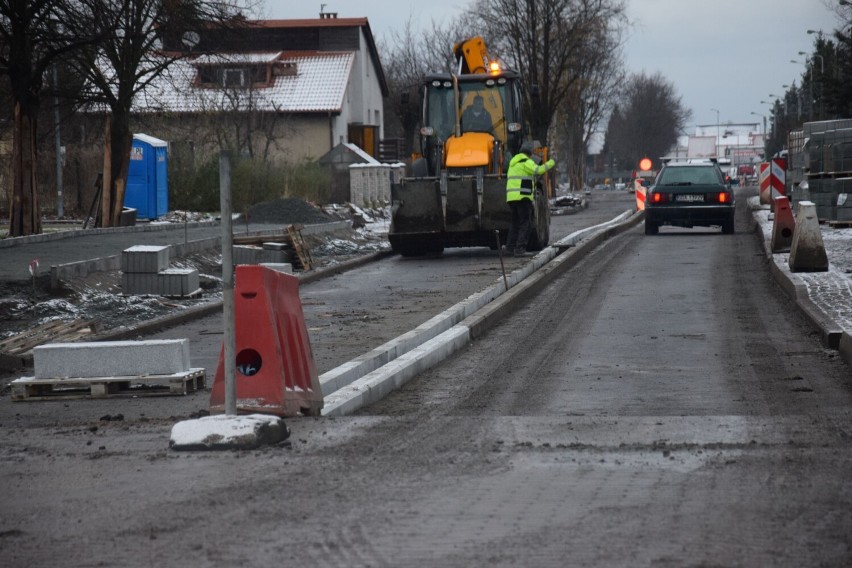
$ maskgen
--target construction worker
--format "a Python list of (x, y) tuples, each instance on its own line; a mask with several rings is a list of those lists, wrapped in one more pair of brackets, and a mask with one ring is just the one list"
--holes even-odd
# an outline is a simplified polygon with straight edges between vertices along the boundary
[(540, 175), (551, 169), (555, 166), (555, 160), (549, 159), (545, 164), (537, 165), (536, 161), (532, 158), (534, 147), (532, 142), (524, 142), (521, 147), (519, 153), (514, 156), (510, 162), (507, 174), (506, 200), (511, 210), (511, 224), (506, 243), (506, 251), (511, 252), (516, 256), (529, 256), (533, 253), (526, 252), (526, 248), (529, 237), (533, 214), (533, 204), (535, 181), (535, 176)]

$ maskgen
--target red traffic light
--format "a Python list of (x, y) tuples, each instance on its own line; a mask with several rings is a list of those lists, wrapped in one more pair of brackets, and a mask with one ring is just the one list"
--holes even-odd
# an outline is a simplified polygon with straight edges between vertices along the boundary
[(653, 165), (652, 161), (648, 158), (644, 158), (640, 160), (639, 165), (639, 169), (642, 171), (650, 171)]

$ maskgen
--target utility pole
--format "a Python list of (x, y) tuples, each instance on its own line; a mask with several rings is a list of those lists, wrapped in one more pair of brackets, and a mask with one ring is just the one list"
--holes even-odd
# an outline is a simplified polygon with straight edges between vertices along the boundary
[(58, 92), (59, 88), (57, 65), (52, 65), (52, 75), (54, 91), (54, 116), (55, 138), (55, 157), (56, 179), (57, 205), (57, 218), (64, 218), (64, 206), (63, 187), (62, 164), (60, 126), (60, 111), (59, 96)]
[(717, 116), (716, 124), (717, 128), (715, 144), (715, 155), (718, 160), (719, 156), (719, 151), (720, 129), (719, 110), (711, 107), (710, 111), (715, 111)]

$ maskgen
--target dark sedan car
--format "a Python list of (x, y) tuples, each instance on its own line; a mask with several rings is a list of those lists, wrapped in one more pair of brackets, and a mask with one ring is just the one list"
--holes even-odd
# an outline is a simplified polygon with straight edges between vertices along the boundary
[(735, 206), (733, 193), (716, 163), (709, 161), (704, 162), (687, 161), (666, 163), (647, 194), (645, 202), (645, 235), (656, 235), (663, 224), (690, 228), (694, 226), (721, 226), (723, 233), (730, 234), (734, 232), (734, 214)]

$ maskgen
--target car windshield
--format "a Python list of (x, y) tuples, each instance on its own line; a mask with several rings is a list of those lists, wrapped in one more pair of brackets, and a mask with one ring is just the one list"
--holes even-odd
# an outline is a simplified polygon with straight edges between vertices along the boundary
[(720, 184), (722, 181), (715, 167), (703, 166), (666, 167), (660, 174), (657, 185), (697, 185)]

